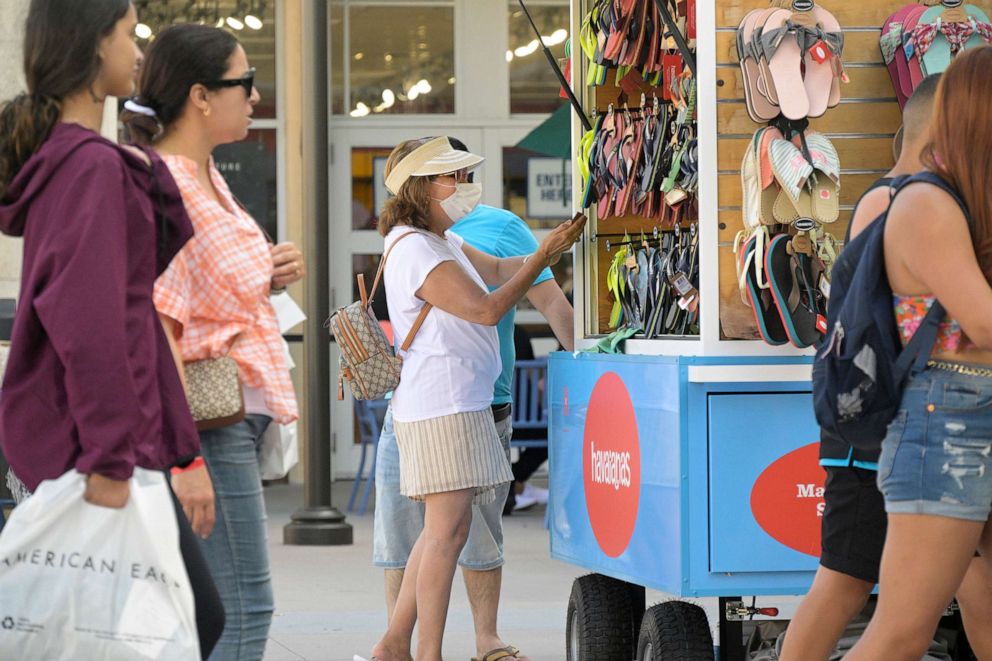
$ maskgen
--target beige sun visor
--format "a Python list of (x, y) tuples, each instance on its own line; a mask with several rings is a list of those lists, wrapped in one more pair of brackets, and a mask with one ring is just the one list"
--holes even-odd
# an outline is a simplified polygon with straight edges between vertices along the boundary
[(461, 170), (471, 170), (476, 168), (486, 159), (472, 153), (454, 149), (446, 137), (442, 136), (431, 140), (416, 149), (400, 161), (385, 179), (386, 187), (395, 195), (410, 176), (431, 176), (455, 172)]

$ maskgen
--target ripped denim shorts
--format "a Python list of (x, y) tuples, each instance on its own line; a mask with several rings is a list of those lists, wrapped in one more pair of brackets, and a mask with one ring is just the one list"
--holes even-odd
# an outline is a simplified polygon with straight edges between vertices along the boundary
[(886, 511), (890, 513), (925, 514), (983, 522), (987, 520), (992, 509), (992, 377), (966, 375), (935, 368), (929, 368), (922, 373), (910, 379), (904, 391), (900, 408), (888, 429), (879, 462), (878, 486), (885, 499)]

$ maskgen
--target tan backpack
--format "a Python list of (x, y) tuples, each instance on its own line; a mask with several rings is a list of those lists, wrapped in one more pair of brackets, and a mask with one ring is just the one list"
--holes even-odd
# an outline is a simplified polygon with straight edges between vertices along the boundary
[[(358, 274), (357, 279), (361, 300), (340, 309), (329, 319), (328, 325), (340, 349), (338, 399), (344, 399), (343, 382), (347, 380), (354, 398), (358, 400), (380, 399), (397, 387), (400, 380), (402, 359), (395, 355), (393, 347), (371, 309), (372, 300), (367, 295), (363, 274)], [(401, 347), (403, 353), (408, 350), (432, 306), (426, 301)], [(372, 297), (377, 292), (389, 254), (399, 242), (417, 232), (411, 231), (400, 235), (382, 257), (372, 288)]]

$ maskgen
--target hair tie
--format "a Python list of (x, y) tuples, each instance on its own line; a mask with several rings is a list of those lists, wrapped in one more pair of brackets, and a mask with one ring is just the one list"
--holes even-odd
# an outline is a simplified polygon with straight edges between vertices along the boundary
[(153, 118), (157, 118), (157, 114), (155, 110), (150, 107), (142, 105), (131, 99), (129, 99), (125, 102), (124, 107), (126, 110)]

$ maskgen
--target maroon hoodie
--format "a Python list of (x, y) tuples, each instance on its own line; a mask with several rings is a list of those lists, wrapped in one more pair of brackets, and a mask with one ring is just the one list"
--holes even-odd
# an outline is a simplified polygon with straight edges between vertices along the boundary
[(169, 347), (152, 300), (153, 282), (194, 231), (178, 190), (164, 162), (148, 151), (153, 165), (80, 125), (60, 123), (12, 182), (0, 203), (0, 232), (24, 238), (23, 273), (7, 369), (0, 393), (0, 445), (15, 474), (32, 492), (42, 480), (56, 478), (72, 468), (117, 479), (129, 478), (135, 466), (158, 470), (199, 453), (199, 440)]

